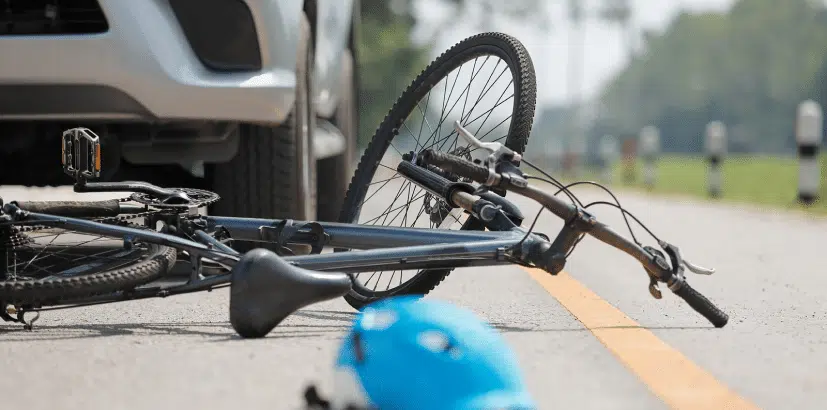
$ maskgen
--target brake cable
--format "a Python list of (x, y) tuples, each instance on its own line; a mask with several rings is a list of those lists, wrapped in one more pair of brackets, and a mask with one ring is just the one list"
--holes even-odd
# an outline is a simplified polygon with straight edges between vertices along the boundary
[[(559, 189), (554, 195), (555, 196), (561, 192), (565, 192), (572, 202), (578, 204), (585, 209), (597, 205), (608, 205), (614, 207), (620, 211), (632, 239), (639, 246), (643, 246), (637, 238), (627, 217), (630, 217), (652, 237), (658, 244), (663, 242), (642, 222), (633, 214), (624, 208), (614, 193), (602, 184), (591, 181), (580, 181), (565, 185), (538, 167), (523, 159), (524, 163), (546, 176), (549, 179), (527, 175), (525, 179), (533, 179), (542, 181), (551, 184)], [(568, 189), (574, 186), (586, 184), (596, 186), (600, 188), (607, 193), (614, 199), (615, 203), (604, 201), (595, 201), (585, 205)], [(523, 243), (532, 232), (544, 208), (541, 207), (524, 237), (518, 242), (518, 246)], [(584, 232), (576, 241), (566, 256), (567, 257), (572, 253), (576, 246), (586, 235)]]
[(556, 187), (560, 189), (559, 191), (554, 194), (555, 196), (562, 191), (567, 195), (572, 202), (578, 205), (583, 206), (582, 202), (567, 188), (570, 186), (565, 186), (555, 178), (540, 168), (536, 166), (524, 158), (522, 158), (520, 162), (524, 163), (535, 170), (539, 172), (549, 180), (542, 179), (544, 178), (528, 176), (526, 177), (529, 178), (538, 179), (551, 184)]
[(605, 205), (614, 207), (620, 210), (624, 214), (630, 217), (653, 238), (656, 242), (660, 243), (661, 241), (653, 232), (634, 215), (616, 204), (605, 201), (595, 201), (583, 206), (586, 208), (596, 205)]
[[(613, 192), (603, 185), (592, 181), (580, 181), (564, 186), (545, 171), (524, 159), (521, 161), (551, 180), (551, 182), (542, 178), (529, 176), (525, 179), (537, 179), (554, 185), (559, 188), (564, 189), (568, 196), (577, 202), (581, 207), (586, 208), (593, 205), (599, 204), (610, 205), (620, 210), (625, 223), (633, 240), (637, 245), (642, 246), (642, 244), (638, 241), (628, 220), (627, 215), (632, 217), (635, 221), (655, 239), (659, 242), (660, 241), (641, 221), (628, 211), (621, 205), (619, 200)], [(610, 195), (615, 202), (614, 204), (603, 201), (597, 201), (584, 206), (568, 188), (574, 186), (584, 184), (593, 185), (598, 187)]]

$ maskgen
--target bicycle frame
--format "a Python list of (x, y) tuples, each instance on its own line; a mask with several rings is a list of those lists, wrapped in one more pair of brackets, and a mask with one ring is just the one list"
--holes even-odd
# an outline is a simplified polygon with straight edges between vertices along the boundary
[[(340, 252), (284, 257), (290, 262), (307, 269), (325, 271), (360, 272), (370, 270), (387, 270), (444, 268), (504, 263), (503, 250), (517, 245), (526, 233), (521, 228), (505, 231), (458, 231), (418, 228), (408, 228), (323, 222), (319, 225), (329, 237), (329, 247), (355, 249), (359, 252)], [(227, 229), (233, 238), (245, 240), (260, 240), (259, 233), (261, 228), (279, 224), (281, 220), (254, 219), (226, 217), (207, 217), (208, 220)], [(294, 244), (309, 244), (313, 242), (308, 233), (300, 231), (295, 240), (289, 241)], [(297, 226), (308, 222), (296, 221)]]
[[(546, 240), (532, 234), (527, 236), (524, 228), (516, 227), (503, 231), (459, 231), (419, 228), (405, 228), (323, 222), (319, 224), (327, 239), (325, 247), (357, 249), (353, 251), (287, 256), (282, 257), (287, 261), (302, 268), (319, 271), (335, 271), (353, 273), (386, 270), (440, 269), (522, 263), (520, 258), (514, 257), (510, 251), (518, 248), (524, 256), (537, 242)], [(89, 298), (73, 302), (76, 305), (113, 302), (213, 290), (230, 284), (231, 272), (206, 277), (200, 276), (201, 258), (217, 262), (230, 272), (241, 255), (202, 230), (196, 230), (192, 240), (156, 231), (108, 224), (81, 219), (36, 213), (28, 213), (19, 220), (34, 224), (52, 226), (89, 234), (102, 234), (124, 238), (125, 243), (136, 240), (148, 243), (174, 247), (189, 254), (194, 273), (186, 284), (167, 286), (143, 286), (129, 292)], [(200, 218), (212, 229), (222, 227), (231, 233), (233, 239), (261, 241), (261, 229), (277, 226), (285, 220), (208, 216)], [(308, 228), (300, 228), (286, 243), (296, 245), (312, 245), (319, 240)], [(317, 222), (291, 221), (296, 226), (308, 226)]]
[[(183, 285), (157, 286), (150, 284), (98, 297), (75, 300), (62, 306), (43, 309), (39, 306), (25, 307), (18, 311), (20, 322), (24, 312), (48, 310), (76, 306), (196, 292), (242, 283), (242, 288), (259, 290), (246, 293), (237, 317), (243, 332), (251, 337), (266, 334), (270, 329), (260, 328), (262, 319), (256, 304), (272, 304), (270, 291), (256, 286), (269, 283), (277, 290), (286, 291), (299, 281), (272, 281), (271, 272), (279, 271), (294, 276), (308, 275), (306, 271), (339, 271), (330, 283), (333, 294), (342, 291), (345, 281), (350, 289), (354, 280), (346, 274), (384, 270), (439, 269), (506, 264), (536, 266), (554, 275), (562, 270), (569, 252), (586, 233), (634, 257), (642, 263), (650, 278), (649, 291), (656, 299), (662, 298), (656, 283), (662, 282), (718, 328), (728, 324), (728, 316), (700, 293), (686, 283), (683, 274), (684, 267), (698, 274), (709, 274), (715, 271), (697, 267), (684, 260), (676, 247), (663, 241), (658, 242), (666, 253), (628, 241), (581, 209), (529, 186), (521, 173), (509, 171), (510, 162), (501, 162), (494, 171), (458, 157), (426, 151), (428, 157), (450, 172), (456, 171), (481, 183), (502, 184), (539, 202), (566, 222), (552, 242), (543, 234), (530, 232), (518, 225), (523, 216), (511, 215), (502, 207), (469, 192), (477, 190), (465, 183), (453, 184), (421, 167), (402, 162), (399, 168), (408, 179), (446, 199), (451, 206), (462, 208), (484, 226), (488, 230), (471, 230), (456, 231), (439, 229), (390, 227), (367, 225), (228, 217), (202, 216), (192, 213), (161, 211), (149, 214), (148, 227), (164, 221), (173, 234), (94, 221), (22, 210), (14, 202), (3, 205), (4, 217), (19, 223), (59, 227), (84, 233), (123, 238), (125, 248), (134, 240), (171, 247), (189, 255), (192, 270), (189, 281)], [(270, 253), (258, 252), (235, 269), (243, 255), (221, 242), (223, 238), (270, 242), (282, 250), (287, 245), (310, 245), (313, 253), (268, 260)], [(206, 277), (202, 275), (204, 260), (219, 263), (227, 272)], [(277, 321), (285, 313), (281, 307), (271, 306)], [(308, 301), (294, 300), (293, 304), (299, 307), (316, 297), (308, 293)], [(324, 247), (334, 247), (333, 253), (322, 253)], [(291, 269), (285, 262), (302, 269)], [(347, 247), (350, 252), (335, 252)], [(500, 196), (499, 202), (508, 203)]]

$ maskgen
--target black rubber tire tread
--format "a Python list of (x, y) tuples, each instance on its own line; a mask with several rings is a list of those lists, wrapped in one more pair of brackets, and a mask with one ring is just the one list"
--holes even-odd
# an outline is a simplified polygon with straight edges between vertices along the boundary
[(177, 252), (175, 248), (147, 243), (149, 250), (149, 256), (132, 265), (109, 271), (105, 271), (81, 276), (50, 279), (7, 281), (0, 282), (0, 302), (24, 305), (31, 304), (45, 305), (56, 304), (74, 299), (112, 293), (123, 290), (128, 290), (159, 278), (168, 271), (176, 263)]
[(293, 137), (287, 133), (260, 126), (242, 125), (242, 132), (239, 144), (239, 152), (230, 163), (218, 165), (213, 185), (215, 191), (221, 196), (221, 200), (214, 205), (214, 211), (210, 214), (227, 216), (259, 218), (295, 218), (299, 212), (301, 198), (297, 198), (296, 177), (294, 161), (294, 147)]
[(706, 318), (711, 323), (718, 328), (724, 327), (728, 322), (729, 316), (708, 299), (688, 284), (684, 282), (678, 290), (673, 292), (680, 297), (696, 311)]
[[(515, 99), (511, 122), (505, 145), (514, 151), (522, 154), (527, 144), (533, 123), (536, 105), (536, 80), (533, 62), (528, 52), (519, 40), (506, 34), (495, 32), (486, 32), (469, 37), (459, 42), (432, 61), (412, 82), (395, 103), (378, 128), (361, 158), (350, 184), (338, 222), (352, 223), (358, 216), (363, 199), (373, 176), (398, 129), (422, 97), (455, 68), (476, 57), (495, 54), (509, 64), (514, 82)], [(355, 287), (344, 298), (354, 308), (359, 309), (382, 298), (397, 295), (425, 295), (438, 286), (450, 273), (452, 269), (438, 269), (420, 273), (398, 287), (394, 294), (381, 297), (359, 294)], [(469, 218), (461, 230), (484, 229), (479, 221)]]
[[(311, 88), (309, 75), (313, 56), (312, 40), (300, 46), (304, 48), (304, 55), (300, 55), (297, 64), (298, 85), (296, 91), (296, 105), (285, 123), (278, 126), (243, 124), (239, 125), (240, 139), (237, 155), (229, 162), (214, 165), (212, 188), (222, 198), (209, 212), (215, 215), (256, 218), (290, 218), (314, 220), (316, 215), (302, 215), (305, 201), (314, 202), (316, 198), (315, 185), (316, 180), (315, 171), (316, 161), (311, 158), (309, 162), (311, 176), (308, 197), (301, 196), (299, 187), (300, 173), (297, 156), (300, 155), (297, 113), (298, 104), (309, 104)], [(312, 133), (315, 126), (314, 115), (310, 115), (305, 120)], [(306, 35), (310, 33), (309, 23), (305, 16), (302, 21)], [(312, 151), (312, 140), (308, 145)]]

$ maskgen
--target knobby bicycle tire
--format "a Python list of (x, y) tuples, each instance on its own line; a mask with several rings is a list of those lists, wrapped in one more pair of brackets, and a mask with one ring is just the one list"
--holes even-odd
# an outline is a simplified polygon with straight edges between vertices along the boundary
[(80, 276), (58, 277), (52, 277), (41, 279), (10, 280), (0, 281), (0, 300), (4, 303), (25, 306), (29, 305), (42, 306), (59, 304), (82, 298), (107, 294), (131, 289), (156, 279), (168, 271), (176, 261), (177, 255), (177, 250), (171, 247), (153, 244), (146, 244), (145, 254), (139, 261), (114, 269), (91, 273)]
[[(378, 128), (363, 154), (349, 186), (339, 218), (340, 222), (355, 223), (360, 214), (361, 206), (373, 177), (399, 128), (414, 109), (419, 101), (456, 68), (475, 58), (485, 56), (496, 56), (506, 62), (513, 78), (514, 94), (511, 122), (505, 142), (506, 146), (519, 153), (523, 153), (529, 138), (534, 117), (536, 101), (536, 81), (533, 63), (528, 52), (520, 41), (508, 35), (500, 33), (483, 33), (465, 39), (446, 51), (430, 63), (412, 82), (395, 103)], [(441, 283), (450, 273), (452, 269), (433, 269), (421, 271), (390, 294), (359, 289), (357, 285), (344, 299), (357, 310), (377, 300), (394, 295), (425, 295)], [(481, 230), (484, 226), (478, 221), (470, 217), (461, 230)]]

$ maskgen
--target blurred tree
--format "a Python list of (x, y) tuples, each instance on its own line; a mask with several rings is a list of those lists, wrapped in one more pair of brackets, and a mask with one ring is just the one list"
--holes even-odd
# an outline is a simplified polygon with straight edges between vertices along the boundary
[(408, 8), (393, 7), (392, 3), (386, 0), (361, 0), (361, 25), (358, 31), (359, 94), (360, 114), (359, 145), (364, 148), (372, 137), (376, 129), (395, 101), (415, 76), (427, 63), (427, 51), (412, 44), (410, 34), (416, 21)]
[[(451, 11), (442, 17), (440, 27), (431, 36), (437, 36), (452, 28), (454, 22), (459, 19), (483, 31), (491, 31), (496, 30), (497, 22), (501, 19), (546, 30), (551, 26), (551, 18), (547, 8), (551, 2), (540, 0), (435, 0), (450, 7)], [(396, 0), (402, 2), (407, 2), (412, 5), (418, 3), (425, 3), (421, 0)]]
[[(608, 127), (616, 133), (635, 133), (646, 124), (657, 124), (661, 129), (664, 150), (682, 152), (698, 152), (701, 148), (701, 136), (707, 121), (724, 120), (732, 131), (730, 140), (741, 149), (771, 152), (788, 152), (793, 148), (792, 127), (796, 105), (803, 99), (820, 97), (827, 71), (827, 27), (824, 16), (824, 5), (807, 0), (738, 0), (727, 14), (707, 13), (678, 15), (664, 34), (647, 36), (647, 53), (636, 57), (605, 89), (601, 97), (603, 103), (602, 122), (594, 125), (603, 133)], [(635, 86), (639, 91), (631, 97), (622, 91)]]

